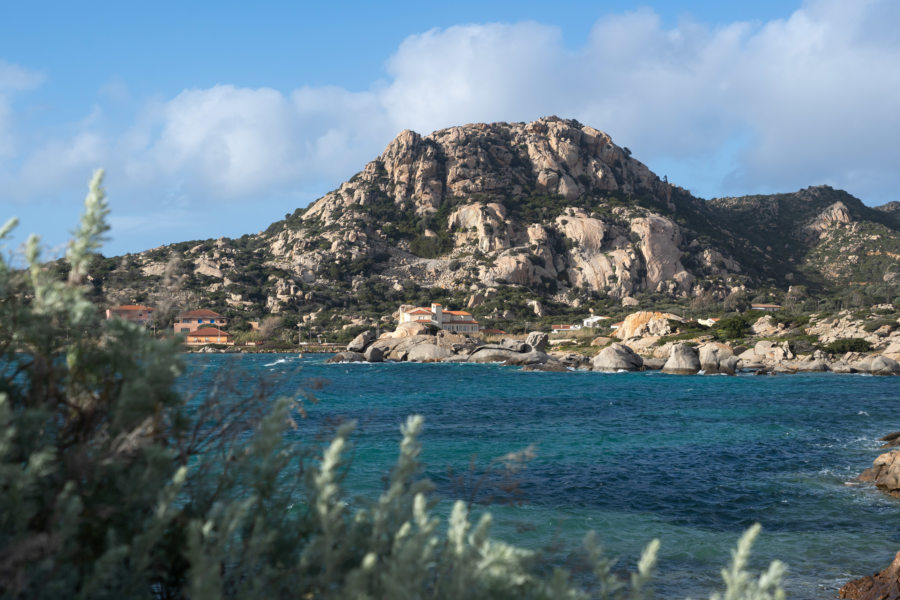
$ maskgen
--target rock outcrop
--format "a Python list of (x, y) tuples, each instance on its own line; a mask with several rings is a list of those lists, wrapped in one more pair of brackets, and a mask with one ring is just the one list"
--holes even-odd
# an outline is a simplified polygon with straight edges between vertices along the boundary
[(545, 332), (536, 332), (538, 331), (529, 333), (525, 341), (525, 342), (532, 350), (544, 352), (549, 344), (549, 335)]
[(882, 448), (887, 448), (891, 447), (900, 446), (900, 431), (887, 434), (879, 439), (886, 443), (882, 445)]
[(859, 476), (859, 480), (861, 481), (874, 483), (878, 488), (888, 494), (896, 497), (900, 497), (900, 450), (884, 453), (877, 457), (873, 462), (873, 466), (867, 469)]
[(365, 356), (358, 352), (345, 351), (338, 353), (326, 360), (326, 363), (336, 363), (359, 362), (365, 362), (366, 360)]
[(636, 337), (653, 336), (662, 336), (672, 333), (671, 321), (681, 322), (682, 318), (677, 315), (660, 312), (638, 311), (627, 316), (616, 330), (613, 335), (622, 341)]
[(707, 374), (726, 374), (733, 375), (737, 367), (739, 361), (728, 346), (723, 344), (707, 343), (699, 347), (699, 359), (700, 369)]
[(595, 371), (607, 372), (630, 371), (639, 371), (643, 366), (643, 359), (630, 348), (620, 343), (613, 343), (599, 352), (591, 361), (592, 369)]
[(367, 362), (375, 363), (379, 362), (383, 362), (384, 358), (384, 352), (382, 348), (377, 346), (372, 345), (367, 348), (364, 353), (364, 357)]
[(490, 363), (497, 362), (502, 363), (512, 359), (519, 353), (513, 350), (496, 346), (483, 346), (472, 353), (468, 358), (468, 362), (481, 363)]
[(840, 598), (851, 600), (900, 600), (900, 552), (898, 552), (891, 564), (881, 572), (848, 582), (839, 591)]
[(455, 355), (451, 350), (432, 343), (421, 343), (413, 346), (406, 352), (405, 360), (412, 362), (437, 362)]
[(662, 368), (662, 372), (673, 374), (695, 374), (699, 372), (701, 364), (697, 351), (692, 347), (685, 344), (677, 344), (672, 347), (670, 356)]
[(375, 333), (370, 330), (361, 333), (350, 342), (347, 347), (347, 350), (353, 352), (363, 352), (375, 339)]

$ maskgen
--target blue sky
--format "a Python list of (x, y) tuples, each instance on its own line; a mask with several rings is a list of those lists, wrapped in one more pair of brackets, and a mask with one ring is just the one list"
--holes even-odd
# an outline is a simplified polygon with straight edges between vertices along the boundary
[(138, 251), (170, 242), (256, 232), (348, 179), (405, 127), (426, 133), (438, 128), (475, 121), (526, 121), (550, 114), (574, 118), (605, 131), (661, 175), (703, 197), (792, 190), (821, 183), (842, 187), (872, 205), (896, 199), (900, 103), (900, 4), (891, 0), (810, 0), (806, 2), (575, 2), (335, 3), (307, 6), (292, 2), (247, 3), (7, 3), (0, 6), (0, 220), (17, 214), (22, 222), (15, 244), (28, 232), (40, 233), (49, 252), (59, 252), (75, 222), (92, 169), (106, 167), (113, 228), (106, 255)]

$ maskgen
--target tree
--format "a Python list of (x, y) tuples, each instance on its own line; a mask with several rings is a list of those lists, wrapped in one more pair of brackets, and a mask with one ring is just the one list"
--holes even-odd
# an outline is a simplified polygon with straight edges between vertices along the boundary
[(283, 328), (283, 320), (281, 317), (273, 316), (263, 318), (259, 325), (258, 334), (260, 340), (267, 340), (271, 338)]

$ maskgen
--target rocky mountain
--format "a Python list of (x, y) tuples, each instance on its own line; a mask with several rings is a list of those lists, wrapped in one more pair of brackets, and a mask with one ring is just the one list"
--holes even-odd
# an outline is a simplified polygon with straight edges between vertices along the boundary
[(305, 209), (298, 209), (257, 235), (176, 244), (137, 254), (98, 261), (93, 276), (98, 295), (109, 301), (149, 301), (174, 297), (177, 304), (204, 304), (254, 315), (266, 313), (308, 313), (332, 306), (381, 311), (388, 303), (448, 296), (497, 318), (510, 310), (539, 315), (546, 309), (594, 303), (684, 301), (701, 296), (716, 299), (803, 286), (822, 294), (851, 285), (876, 286), (889, 298), (899, 295), (900, 230), (896, 207), (869, 208), (845, 192), (817, 186), (789, 194), (703, 200), (657, 176), (603, 132), (572, 120), (548, 117), (529, 123), (472, 124), (440, 130), (426, 136), (407, 130), (399, 134), (380, 155), (349, 180)]

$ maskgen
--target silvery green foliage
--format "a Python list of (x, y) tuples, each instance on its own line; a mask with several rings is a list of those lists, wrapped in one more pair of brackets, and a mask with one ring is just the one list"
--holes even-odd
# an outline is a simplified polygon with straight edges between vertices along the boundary
[[(0, 258), (0, 598), (253, 598), (455, 599), (459, 598), (638, 599), (651, 597), (658, 542), (650, 542), (630, 577), (618, 576), (591, 534), (585, 541), (585, 557), (594, 579), (575, 584), (563, 567), (547, 573), (534, 553), (490, 538), (490, 514), (473, 522), (464, 502), (455, 502), (446, 524), (432, 514), (431, 485), (422, 475), (420, 436), (424, 419), (413, 415), (401, 428), (402, 439), (396, 463), (379, 498), (349, 500), (344, 491), (353, 423), (342, 424), (321, 454), (312, 443), (292, 443), (286, 433), (297, 405), (290, 399), (277, 400), (268, 415), (255, 422), (255, 434), (247, 439), (233, 430), (227, 402), (191, 417), (173, 387), (180, 370), (177, 342), (153, 340), (145, 330), (121, 321), (103, 321), (80, 287), (105, 231), (107, 210), (100, 171), (91, 182), (83, 219), (67, 252), (68, 281), (53, 277), (40, 262), (38, 238), (31, 237), (26, 246), (27, 269), (19, 271)], [(744, 570), (757, 526), (741, 538), (730, 568), (723, 571), (725, 590), (716, 600), (763, 600), (783, 598), (780, 562), (756, 579)], [(16, 224), (12, 220), (0, 229), (0, 242)]]
[[(176, 343), (153, 340), (140, 329), (121, 321), (102, 321), (98, 308), (86, 300), (78, 274), (86, 269), (106, 227), (107, 208), (102, 190), (102, 171), (91, 182), (83, 219), (67, 254), (69, 282), (53, 276), (40, 261), (39, 240), (31, 235), (25, 246), (26, 268), (15, 269), (0, 255), (0, 491), (0, 591), (4, 596), (33, 598), (150, 596), (151, 572), (173, 539), (170, 524), (177, 513), (172, 504), (185, 477), (166, 444), (180, 434), (182, 402), (172, 388), (179, 371)], [(2, 242), (15, 225), (14, 219), (0, 229)]]

